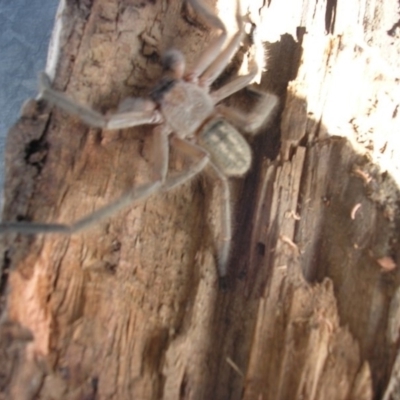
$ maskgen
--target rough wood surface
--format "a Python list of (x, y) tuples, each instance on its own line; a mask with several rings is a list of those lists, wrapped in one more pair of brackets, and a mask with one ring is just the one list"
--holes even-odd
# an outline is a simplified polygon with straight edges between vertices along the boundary
[[(1, 399), (346, 399), (399, 398), (399, 390), (399, 224), (399, 79), (399, 18), (396, 1), (274, 1), (259, 1), (245, 2), (268, 47), (268, 71), (262, 76), (261, 87), (281, 96), (281, 109), (274, 122), (252, 140), (255, 163), (246, 178), (232, 183), (235, 195), (235, 240), (227, 289), (219, 286), (214, 255), (213, 227), (218, 211), (218, 192), (205, 176), (167, 194), (156, 195), (85, 232), (67, 237), (59, 235), (28, 237), (8, 235), (2, 240), (3, 252), (2, 298), (3, 312), (0, 334), (0, 377)], [(25, 106), (21, 118), (10, 132), (7, 146), (4, 220), (71, 221), (100, 207), (135, 185), (151, 179), (151, 127), (106, 132), (88, 128), (76, 119), (33, 99)], [(160, 76), (160, 54), (172, 45), (182, 50), (190, 62), (209, 40), (210, 33), (180, 1), (83, 0), (65, 2), (58, 17), (59, 28), (48, 65), (56, 88), (102, 112), (113, 109), (124, 96), (144, 94)], [(220, 0), (216, 9), (227, 22), (234, 20), (231, 2)], [(182, 160), (173, 156), (171, 167), (182, 168)], [(247, 103), (245, 92), (236, 102)], [(221, 79), (235, 72), (233, 67)]]

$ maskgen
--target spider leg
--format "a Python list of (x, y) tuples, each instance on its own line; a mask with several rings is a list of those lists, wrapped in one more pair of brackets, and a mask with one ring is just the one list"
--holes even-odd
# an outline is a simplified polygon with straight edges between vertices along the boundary
[(209, 165), (220, 183), (222, 191), (222, 194), (220, 198), (220, 208), (221, 212), (220, 227), (221, 230), (220, 235), (217, 241), (218, 251), (218, 268), (220, 277), (226, 276), (232, 240), (232, 220), (231, 197), (228, 179), (213, 162), (209, 162)]
[(228, 97), (244, 88), (250, 84), (258, 72), (258, 66), (254, 63), (250, 71), (247, 75), (239, 76), (235, 78), (223, 86), (211, 93), (211, 96), (213, 100), (214, 104), (216, 104)]
[[(250, 54), (248, 63), (249, 65), (249, 70), (248, 74), (237, 77), (210, 94), (216, 104), (254, 82), (254, 80), (262, 71), (264, 67), (265, 53), (263, 44), (256, 26), (253, 23), (252, 36), (252, 40), (253, 44), (250, 50)], [(239, 26), (243, 27), (243, 20)], [(240, 42), (239, 40), (238, 47)]]
[(278, 103), (278, 97), (274, 94), (257, 90), (253, 88), (247, 88), (252, 95), (256, 97), (256, 104), (251, 108), (251, 112), (247, 113), (230, 106), (220, 105), (216, 107), (219, 113), (228, 120), (232, 122), (236, 127), (245, 132), (250, 133), (255, 133), (265, 124), (270, 120)]
[(180, 152), (191, 159), (196, 161), (187, 170), (180, 172), (170, 173), (163, 187), (163, 191), (167, 191), (172, 189), (186, 182), (191, 179), (202, 171), (209, 162), (209, 155), (203, 148), (178, 137), (173, 137), (171, 140), (171, 145)]
[(203, 2), (203, 0), (187, 0), (195, 11), (204, 19), (208, 26), (219, 29), (220, 33), (216, 38), (214, 38), (207, 48), (200, 56), (195, 63), (193, 67), (186, 77), (187, 80), (193, 82), (197, 82), (198, 77), (202, 74), (218, 55), (227, 37), (227, 31), (224, 24), (216, 14), (210, 9), (208, 5)]
[(168, 137), (169, 131), (162, 126), (158, 126), (154, 131), (153, 151), (155, 160), (157, 160), (155, 164), (156, 180), (150, 183), (144, 184), (129, 191), (116, 200), (92, 213), (82, 218), (71, 224), (67, 224), (26, 222), (22, 221), (16, 222), (4, 222), (0, 223), (0, 234), (8, 233), (37, 234), (49, 234), (53, 233), (72, 234), (88, 228), (99, 221), (107, 218), (134, 202), (145, 199), (160, 190), (165, 182), (167, 172), (169, 155)]
[(90, 227), (96, 223), (111, 216), (120, 210), (139, 200), (143, 200), (159, 191), (168, 191), (188, 181), (202, 171), (207, 164), (209, 159), (208, 153), (198, 146), (178, 138), (172, 138), (171, 143), (177, 150), (193, 159), (198, 161), (185, 171), (171, 174), (171, 176), (166, 177), (167, 173), (169, 153), (168, 139), (167, 139), (169, 132), (159, 127), (155, 132), (153, 149), (155, 156), (155, 168), (157, 179), (153, 182), (142, 185), (127, 192), (120, 198), (71, 224), (44, 223), (28, 222), (21, 221), (15, 222), (4, 222), (0, 223), (0, 234), (10, 233), (33, 234), (52, 234), (56, 233), (67, 234), (71, 234), (76, 233)]
[(200, 85), (204, 87), (210, 87), (214, 81), (215, 81), (231, 60), (231, 59), (238, 49), (245, 33), (243, 19), (241, 13), (240, 4), (238, 0), (236, 2), (237, 9), (236, 10), (236, 19), (238, 27), (238, 30), (228, 43), (226, 47), (217, 57), (200, 77)]
[(152, 161), (154, 165), (153, 170), (154, 170), (155, 180), (160, 181), (164, 184), (167, 174), (168, 170), (169, 156), (169, 148), (168, 137), (170, 133), (169, 129), (165, 125), (161, 125), (153, 128), (153, 144), (152, 149), (153, 159)]
[(78, 103), (69, 98), (64, 94), (52, 89), (50, 79), (46, 73), (41, 73), (39, 79), (39, 84), (40, 96), (44, 99), (70, 114), (79, 117), (83, 122), (92, 127), (108, 129), (121, 129), (146, 124), (152, 124), (162, 122), (161, 114), (156, 110), (154, 105), (153, 109), (148, 110), (148, 103), (146, 103), (146, 108), (141, 109), (137, 107), (138, 109), (128, 112), (117, 113), (111, 116), (105, 116), (100, 113)]
[(68, 113), (72, 115), (76, 115), (84, 122), (91, 126), (101, 128), (105, 128), (107, 122), (105, 117), (101, 114), (91, 109), (77, 103), (67, 97), (63, 94), (51, 88), (51, 83), (50, 79), (47, 74), (43, 72), (39, 77), (39, 83), (40, 97), (55, 105)]
[(50, 234), (54, 233), (71, 234), (78, 232), (89, 227), (95, 223), (112, 215), (121, 209), (136, 201), (145, 199), (160, 189), (163, 184), (159, 181), (154, 182), (142, 185), (130, 191), (117, 200), (108, 205), (103, 207), (87, 216), (78, 220), (71, 225), (65, 224), (42, 223), (30, 222), (2, 222), (0, 225), (0, 234), (10, 233), (33, 234)]
[(145, 110), (143, 111), (134, 111), (123, 113), (118, 113), (114, 114), (109, 117), (106, 117), (107, 122), (105, 128), (114, 130), (115, 129), (123, 129), (141, 125), (150, 124), (158, 124), (164, 121), (160, 113), (156, 110), (150, 111)]

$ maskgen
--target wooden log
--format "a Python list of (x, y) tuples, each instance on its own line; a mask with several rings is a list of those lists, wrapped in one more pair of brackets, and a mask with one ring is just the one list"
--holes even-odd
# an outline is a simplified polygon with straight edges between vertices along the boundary
[[(395, 141), (399, 126), (398, 107), (398, 33), (396, 0), (377, 4), (366, 1), (243, 2), (263, 39), (269, 42), (268, 70), (262, 76), (261, 87), (280, 96), (281, 106), (275, 120), (251, 141), (254, 152), (253, 167), (244, 180), (234, 180), (235, 236), (226, 289), (219, 285), (215, 256), (215, 230), (219, 212), (219, 192), (211, 179), (202, 176), (169, 193), (154, 195), (145, 202), (135, 204), (82, 233), (72, 235), (4, 236), (2, 243), (3, 257), (0, 386), (3, 399), (306, 399), (398, 399), (399, 287), (399, 151)], [(91, 129), (78, 120), (41, 101), (30, 100), (9, 135), (7, 146), (4, 221), (21, 220), (71, 222), (110, 202), (133, 187), (152, 179), (151, 126), (114, 131)], [(55, 88), (101, 112), (111, 111), (123, 97), (144, 95), (161, 76), (160, 55), (172, 46), (183, 50), (189, 64), (206, 45), (212, 34), (181, 1), (94, 0), (61, 3), (47, 70), (54, 79)], [(233, 4), (220, 0), (216, 8), (232, 33), (235, 28)], [(173, 153), (170, 168), (185, 168), (185, 162)], [(221, 80), (233, 75), (246, 45)], [(243, 107), (250, 101), (246, 91), (235, 99)]]

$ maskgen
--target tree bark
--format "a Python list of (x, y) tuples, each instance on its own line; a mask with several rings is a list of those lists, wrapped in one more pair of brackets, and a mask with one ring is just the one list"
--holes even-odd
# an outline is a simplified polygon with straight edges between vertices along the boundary
[[(261, 87), (280, 96), (280, 108), (273, 122), (251, 141), (254, 154), (253, 167), (244, 179), (232, 181), (235, 211), (235, 236), (226, 288), (220, 285), (215, 258), (215, 232), (220, 194), (212, 179), (202, 176), (168, 193), (155, 195), (76, 235), (7, 235), (2, 238), (3, 253), (0, 385), (3, 399), (346, 399), (399, 399), (399, 358), (399, 175), (398, 116), (399, 18), (396, 0), (379, 3), (364, 1), (242, 1), (268, 45), (267, 71), (262, 76)], [(3, 221), (26, 220), (69, 223), (110, 202), (134, 186), (152, 180), (151, 126), (107, 132), (92, 128), (42, 101), (30, 100), (24, 108), (20, 119), (8, 135)], [(181, 1), (83, 0), (62, 2), (46, 70), (54, 77), (54, 87), (80, 102), (107, 113), (124, 97), (145, 95), (161, 76), (160, 55), (171, 46), (183, 50), (189, 65), (208, 42), (212, 34)], [(226, 22), (235, 20), (231, 1), (219, 1), (217, 9)], [(240, 53), (221, 79), (230, 79), (240, 61)], [(173, 153), (170, 168), (183, 168), (185, 163)], [(249, 102), (245, 91), (235, 99), (242, 107)]]

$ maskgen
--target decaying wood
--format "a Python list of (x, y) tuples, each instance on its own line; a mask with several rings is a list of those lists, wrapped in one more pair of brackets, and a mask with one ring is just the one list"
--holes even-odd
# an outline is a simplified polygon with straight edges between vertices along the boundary
[[(275, 121), (253, 140), (254, 160), (252, 171), (235, 185), (235, 240), (227, 288), (220, 287), (216, 269), (213, 226), (218, 214), (218, 192), (209, 178), (199, 178), (167, 194), (157, 195), (80, 234), (28, 237), (9, 235), (3, 238), (2, 319), (0, 334), (0, 385), (3, 399), (346, 399), (399, 398), (399, 200), (398, 104), (399, 26), (396, 2), (298, 1), (251, 1), (250, 16), (259, 26), (264, 40), (269, 41), (268, 71), (262, 77), (261, 86), (281, 96), (281, 107)], [(4, 220), (72, 221), (102, 206), (137, 184), (151, 179), (151, 127), (112, 131), (92, 130), (77, 120), (41, 102), (31, 100), (10, 133), (7, 146)], [(57, 89), (98, 110), (110, 111), (122, 97), (144, 94), (160, 76), (160, 54), (172, 45), (183, 50), (190, 63), (211, 36), (182, 1), (84, 0), (65, 3), (58, 18), (59, 29), (48, 65)], [(220, 1), (217, 8), (226, 21), (234, 20), (232, 3)], [(182, 168), (182, 160), (173, 156), (171, 167)], [(236, 101), (247, 103), (245, 94)], [(228, 69), (225, 79), (235, 72)]]

